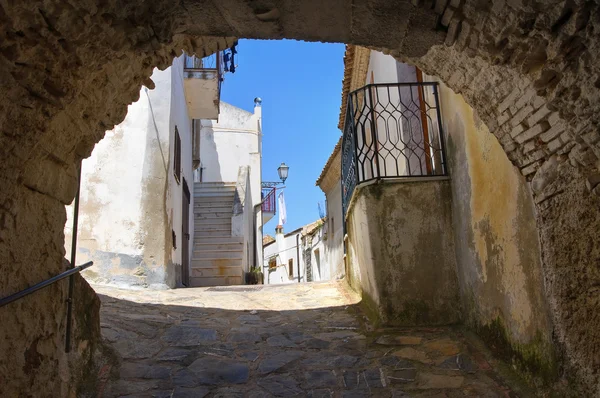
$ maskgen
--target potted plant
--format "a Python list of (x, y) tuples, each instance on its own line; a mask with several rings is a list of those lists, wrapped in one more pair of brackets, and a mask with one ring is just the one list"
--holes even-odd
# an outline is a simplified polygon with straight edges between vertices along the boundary
[(259, 267), (252, 267), (250, 271), (246, 273), (246, 283), (249, 284), (263, 284), (263, 274)]

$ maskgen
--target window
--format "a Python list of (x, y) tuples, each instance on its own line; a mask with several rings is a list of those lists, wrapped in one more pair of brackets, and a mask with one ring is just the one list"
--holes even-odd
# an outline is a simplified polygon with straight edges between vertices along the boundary
[(288, 270), (289, 278), (292, 279), (293, 279), (293, 258), (288, 260)]
[(175, 127), (174, 152), (174, 162), (173, 160), (174, 168), (174, 175), (177, 183), (180, 183), (181, 173), (181, 139), (176, 125)]
[(269, 269), (275, 269), (276, 267), (276, 257), (273, 257), (269, 259), (269, 261), (268, 266), (269, 264)]

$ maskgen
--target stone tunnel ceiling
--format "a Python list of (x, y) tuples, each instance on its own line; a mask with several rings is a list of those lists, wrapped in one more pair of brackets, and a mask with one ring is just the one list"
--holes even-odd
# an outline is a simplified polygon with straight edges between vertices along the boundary
[[(439, 77), (464, 97), (499, 140), (508, 156), (530, 181), (535, 195), (547, 294), (552, 307), (557, 344), (569, 360), (564, 364), (583, 382), (598, 389), (600, 362), (600, 270), (599, 205), (600, 177), (598, 173), (600, 101), (600, 10), (596, 1), (460, 0), (429, 1), (355, 0), (309, 1), (277, 0), (252, 1), (234, 0), (201, 1), (51, 1), (0, 2), (0, 60), (1, 64), (0, 135), (0, 259), (4, 272), (0, 276), (0, 291), (8, 293), (60, 272), (63, 255), (64, 205), (71, 202), (76, 190), (76, 162), (88, 156), (105, 132), (124, 119), (129, 104), (138, 99), (140, 84), (153, 88), (150, 77), (153, 67), (166, 68), (182, 49), (202, 55), (230, 46), (235, 38), (290, 39), (352, 43), (380, 49)], [(39, 330), (30, 330), (22, 337), (31, 341)], [(14, 318), (24, 322), (25, 313)]]

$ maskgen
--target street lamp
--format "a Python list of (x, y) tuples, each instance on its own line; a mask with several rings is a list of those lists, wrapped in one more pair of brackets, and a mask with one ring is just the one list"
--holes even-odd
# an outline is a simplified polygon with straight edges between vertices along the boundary
[(262, 182), (262, 188), (270, 188), (278, 186), (276, 185), (284, 184), (286, 180), (288, 177), (289, 166), (287, 166), (283, 161), (277, 169), (279, 177), (281, 181), (273, 182)]
[(289, 165), (288, 167), (283, 161), (280, 166), (278, 168), (278, 174), (283, 183), (285, 183), (286, 180), (288, 176)]

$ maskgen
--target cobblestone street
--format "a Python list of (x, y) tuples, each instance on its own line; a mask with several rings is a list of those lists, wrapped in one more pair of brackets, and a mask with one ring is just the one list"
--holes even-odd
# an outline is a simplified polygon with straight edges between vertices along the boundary
[(464, 397), (504, 397), (513, 395), (483, 356), (460, 332), (452, 328), (393, 328), (371, 330), (357, 305), (358, 299), (340, 283), (318, 283), (272, 286), (248, 286), (167, 290), (163, 291), (131, 290), (94, 286), (102, 301), (101, 319), (102, 333), (122, 359), (118, 376), (100, 386), (102, 396), (169, 397), (255, 397), (288, 396), (333, 397)]

